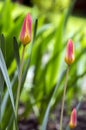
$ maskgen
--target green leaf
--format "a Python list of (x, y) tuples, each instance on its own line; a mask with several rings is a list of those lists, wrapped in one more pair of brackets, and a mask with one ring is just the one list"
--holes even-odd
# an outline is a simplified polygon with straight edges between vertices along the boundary
[(75, 4), (76, 0), (72, 0), (70, 3), (68, 10), (66, 11), (66, 15), (64, 23), (64, 28), (65, 28), (69, 17), (72, 12), (73, 8)]
[(76, 107), (77, 112), (78, 112), (81, 106), (83, 98), (83, 96), (82, 96), (77, 106)]
[[(6, 31), (10, 29), (10, 26), (12, 26), (12, 22), (11, 13), (12, 8), (11, 7), (11, 1), (9, 0), (5, 0), (3, 4), (2, 10), (0, 14), (2, 24), (3, 28), (3, 31), (6, 32), (8, 32)], [(10, 18), (9, 19), (9, 20), (6, 19)], [(4, 10), (4, 11), (3, 12), (3, 10)]]
[[(7, 90), (2, 101), (1, 111), (2, 123), (2, 128), (3, 130), (9, 125), (10, 121), (11, 120), (13, 124), (14, 118), (14, 116), (13, 116), (12, 120), (11, 117), (13, 115), (14, 115), (10, 99), (9, 95), (9, 91)], [(18, 81), (18, 75), (17, 71), (16, 71), (13, 77), (11, 84), (14, 96), (17, 96), (16, 95), (16, 93)], [(8, 107), (9, 106), (8, 112), (6, 108)], [(13, 129), (8, 128), (11, 130)], [(15, 98), (16, 98), (17, 97), (15, 97)], [(11, 123), (11, 125), (12, 125), (12, 124)], [(16, 126), (17, 126), (17, 125), (16, 124)]]
[(0, 50), (0, 68), (2, 72), (4, 79), (7, 85), (10, 97), (10, 99), (11, 101), (14, 114), (15, 116), (15, 108), (14, 104), (13, 93), (12, 92), (10, 80), (8, 74), (7, 70), (3, 56), (1, 49)]
[(19, 49), (18, 44), (16, 38), (15, 37), (13, 38), (14, 42), (14, 52), (17, 65), (18, 75), (19, 77), (20, 66), (20, 62)]
[(69, 124), (66, 128), (66, 130), (70, 130)]
[(1, 116), (1, 110), (2, 98), (3, 90), (4, 84), (4, 80), (3, 76), (1, 72), (1, 69), (0, 71), (0, 129), (1, 127), (1, 119), (2, 121)]
[[(48, 69), (46, 75), (47, 78), (45, 79), (47, 79), (46, 82), (46, 83), (48, 87), (47, 88), (47, 92), (49, 87), (50, 89), (53, 85), (54, 87), (55, 82), (56, 84), (57, 77), (59, 77), (59, 71), (61, 62), (61, 58), (62, 54), (61, 51), (63, 47), (63, 40), (62, 42), (63, 34), (64, 30), (63, 29), (65, 17), (65, 14), (63, 14), (61, 18), (60, 22), (56, 30), (57, 30), (55, 35), (55, 39), (54, 48), (52, 56), (53, 58), (56, 54), (56, 57), (53, 61), (53, 63), (52, 61), (50, 65), (49, 63)], [(53, 73), (53, 77), (52, 79), (52, 75)]]
[(5, 60), (6, 58), (6, 47), (4, 35), (2, 34), (0, 37), (0, 47), (2, 51), (4, 58)]
[(32, 44), (34, 44), (36, 39), (37, 28), (38, 24), (38, 19), (35, 20), (34, 31), (33, 40)]
[(42, 125), (42, 130), (46, 130), (48, 119), (51, 108), (55, 102), (55, 96), (57, 95), (57, 91), (60, 84), (65, 75), (66, 71), (64, 71), (61, 76), (58, 82), (57, 83), (57, 84), (52, 95), (47, 108), (45, 113)]
[[(1, 119), (2, 119), (5, 112), (5, 110), (9, 97), (9, 92), (7, 90), (6, 92), (3, 99), (1, 107)], [(14, 76), (11, 83), (12, 89), (15, 84), (16, 81), (17, 83), (17, 72), (15, 72)]]
[(48, 29), (50, 28), (51, 24), (47, 24), (41, 27), (41, 28), (37, 33), (37, 38), (41, 36), (43, 33), (44, 32)]
[[(23, 19), (22, 17), (18, 17), (20, 18), (16, 21), (18, 22), (15, 22), (14, 26), (11, 28), (6, 36), (6, 50), (7, 54), (6, 57), (6, 61), (7, 69), (9, 67), (12, 62), (14, 57), (13, 46), (13, 38), (14, 36), (19, 37), (20, 29), (22, 25)], [(10, 47), (10, 51), (8, 51), (9, 49)], [(10, 41), (11, 41), (11, 42), (10, 43)]]

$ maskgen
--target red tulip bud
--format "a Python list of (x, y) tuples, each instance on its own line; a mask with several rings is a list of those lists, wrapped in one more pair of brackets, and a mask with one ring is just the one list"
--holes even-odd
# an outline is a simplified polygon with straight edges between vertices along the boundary
[(68, 65), (71, 65), (74, 61), (75, 57), (74, 56), (74, 45), (71, 39), (70, 39), (67, 44), (66, 52), (65, 61)]
[(20, 41), (21, 41), (23, 45), (25, 45), (29, 43), (30, 43), (32, 35), (32, 19), (29, 13), (28, 13), (25, 18), (24, 21), (21, 32), (20, 33)]
[(74, 108), (71, 114), (69, 125), (71, 129), (74, 129), (77, 125), (77, 115), (76, 108)]

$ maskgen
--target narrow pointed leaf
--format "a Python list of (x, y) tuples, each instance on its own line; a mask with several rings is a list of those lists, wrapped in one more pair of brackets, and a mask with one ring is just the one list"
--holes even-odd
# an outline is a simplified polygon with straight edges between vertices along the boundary
[(15, 37), (13, 38), (14, 42), (14, 53), (17, 65), (18, 75), (19, 76), (20, 65), (20, 61), (19, 50), (18, 44), (16, 38)]
[(4, 57), (6, 60), (6, 49), (5, 38), (3, 34), (0, 36), (0, 47), (2, 51)]
[(45, 113), (42, 125), (42, 130), (46, 130), (48, 119), (50, 111), (55, 101), (55, 97), (57, 93), (58, 87), (60, 84), (65, 75), (66, 71), (64, 71), (61, 76), (58, 82), (57, 83), (57, 84), (52, 95), (47, 108)]
[(1, 110), (2, 98), (3, 91), (4, 83), (3, 75), (2, 74), (0, 69), (0, 129), (1, 127)]
[[(2, 119), (5, 112), (5, 110), (8, 100), (9, 96), (9, 92), (7, 90), (6, 92), (3, 99), (1, 107), (1, 119)], [(16, 81), (17, 83), (17, 72), (15, 72), (13, 79), (11, 83), (12, 89), (15, 83)]]
[(15, 115), (15, 108), (14, 104), (13, 93), (12, 92), (10, 80), (8, 74), (7, 70), (3, 56), (1, 49), (0, 50), (0, 68), (2, 72), (3, 76), (7, 86), (9, 93), (12, 105), (12, 107)]

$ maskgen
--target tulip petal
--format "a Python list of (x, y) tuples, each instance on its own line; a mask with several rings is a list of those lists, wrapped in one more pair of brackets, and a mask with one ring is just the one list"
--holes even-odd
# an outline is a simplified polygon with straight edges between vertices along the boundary
[(67, 44), (66, 52), (65, 61), (68, 65), (71, 65), (74, 61), (75, 57), (74, 56), (74, 45), (71, 39), (70, 39)]
[(20, 40), (23, 44), (24, 45), (28, 44), (29, 43), (30, 43), (32, 35), (32, 19), (29, 13), (28, 13), (24, 20), (24, 21), (20, 35)]
[(77, 115), (76, 108), (74, 108), (71, 114), (70, 122), (69, 125), (71, 129), (76, 127), (77, 125)]

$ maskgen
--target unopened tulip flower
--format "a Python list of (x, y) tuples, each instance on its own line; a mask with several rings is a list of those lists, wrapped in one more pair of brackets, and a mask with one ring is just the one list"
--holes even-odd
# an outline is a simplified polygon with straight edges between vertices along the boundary
[(77, 125), (77, 113), (76, 108), (74, 108), (71, 114), (69, 125), (71, 129), (74, 129)]
[(71, 65), (74, 61), (75, 58), (74, 53), (74, 45), (71, 39), (69, 40), (68, 41), (66, 51), (65, 62), (69, 65)]
[(21, 32), (20, 33), (20, 40), (24, 46), (29, 43), (30, 43), (32, 35), (32, 19), (29, 13), (28, 13), (25, 18), (24, 21)]

